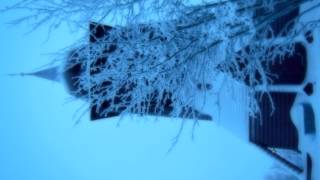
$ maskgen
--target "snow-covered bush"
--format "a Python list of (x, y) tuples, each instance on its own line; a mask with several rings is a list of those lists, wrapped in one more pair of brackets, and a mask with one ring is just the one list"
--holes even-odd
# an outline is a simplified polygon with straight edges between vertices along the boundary
[[(274, 32), (271, 26), (275, 20), (293, 11), (309, 0), (220, 0), (204, 1), (173, 0), (24, 0), (7, 9), (24, 9), (28, 14), (24, 17), (15, 21), (17, 23), (28, 20), (34, 20), (34, 29), (46, 23), (50, 25), (51, 31), (62, 23), (68, 23), (74, 27), (85, 28), (91, 22), (102, 24), (112, 24), (113, 28), (109, 30), (105, 36), (97, 38), (94, 42), (89, 43), (87, 38), (73, 47), (73, 51), (68, 53), (69, 62), (68, 67), (81, 63), (83, 70), (82, 74), (77, 77), (77, 85), (81, 91), (88, 92), (85, 96), (92, 106), (96, 106), (98, 112), (104, 115), (115, 111), (125, 113), (135, 112), (141, 114), (149, 113), (188, 117), (196, 113), (189, 110), (196, 102), (197, 89), (201, 88), (204, 94), (211, 89), (213, 80), (222, 73), (227, 74), (248, 85), (250, 99), (249, 103), (252, 115), (259, 111), (254, 94), (257, 85), (264, 87), (273, 82), (268, 67), (273, 61), (293, 52), (293, 42), (309, 29), (315, 27), (304, 24), (299, 24), (299, 16), (284, 24), (279, 32)], [(96, 30), (92, 30), (87, 34), (92, 36)]]

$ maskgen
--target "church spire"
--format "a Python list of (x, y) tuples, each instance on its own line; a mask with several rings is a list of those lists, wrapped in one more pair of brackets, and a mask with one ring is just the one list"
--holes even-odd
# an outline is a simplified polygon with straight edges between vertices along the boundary
[(8, 75), (12, 76), (35, 76), (41, 78), (42, 78), (53, 81), (58, 81), (60, 80), (58, 71), (58, 67), (49, 67), (51, 68), (44, 69), (42, 70), (29, 73), (23, 73), (11, 74)]

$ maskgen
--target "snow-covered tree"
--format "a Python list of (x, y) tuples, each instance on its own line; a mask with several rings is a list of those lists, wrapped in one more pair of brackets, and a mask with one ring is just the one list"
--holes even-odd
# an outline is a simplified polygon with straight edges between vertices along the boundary
[[(311, 0), (213, 0), (209, 1), (173, 0), (84, 0), (80, 1), (72, 0), (24, 0), (8, 8), (8, 10), (23, 9), (27, 14), (23, 18), (17, 19), (15, 23), (32, 20), (34, 29), (46, 23), (50, 25), (50, 31), (56, 28), (62, 23), (67, 23), (74, 28), (86, 28), (91, 22), (91, 29), (85, 37), (91, 36), (92, 41), (88, 43), (88, 38), (84, 38), (73, 47), (71, 51), (67, 52), (67, 69), (81, 64), (81, 73), (76, 77), (75, 86), (79, 87), (73, 94), (79, 94), (90, 102), (102, 116), (114, 112), (143, 114), (148, 113), (187, 117), (197, 117), (197, 112), (191, 109), (198, 100), (199, 88), (205, 99), (205, 94), (212, 89), (215, 78), (222, 74), (226, 74), (247, 85), (249, 92), (249, 104), (252, 116), (259, 111), (254, 95), (257, 88), (266, 89), (271, 83), (273, 74), (269, 71), (269, 67), (276, 60), (280, 61), (285, 56), (294, 52), (294, 45), (306, 32), (311, 31), (318, 26), (318, 20), (307, 22), (300, 21), (301, 17), (315, 9), (320, 5), (316, 3), (300, 12), (297, 16), (284, 23), (276, 32), (272, 26), (276, 20), (300, 8)], [(103, 36), (97, 32), (103, 27)], [(111, 24), (112, 28), (107, 26), (101, 26), (101, 24)]]

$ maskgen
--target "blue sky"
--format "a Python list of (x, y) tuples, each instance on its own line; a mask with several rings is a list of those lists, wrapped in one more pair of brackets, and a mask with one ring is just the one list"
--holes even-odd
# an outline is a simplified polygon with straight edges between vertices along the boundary
[[(70, 97), (61, 84), (31, 77), (8, 77), (7, 73), (27, 72), (32, 71), (50, 62), (51, 58), (47, 53), (53, 53), (77, 40), (81, 33), (75, 33), (63, 26), (53, 32), (47, 41), (47, 27), (42, 27), (26, 35), (30, 26), (26, 24), (11, 26), (4, 24), (9, 20), (20, 15), (16, 13), (8, 13), (0, 16), (0, 48), (1, 52), (0, 63), (1, 100), (0, 117), (0, 179), (15, 180), (68, 180), (72, 179), (83, 180), (127, 180), (164, 180), (208, 180), (216, 179), (221, 180), (250, 179), (255, 180), (262, 179), (264, 173), (272, 164), (271, 160), (254, 148), (215, 124), (211, 122), (203, 122), (196, 128), (195, 139), (191, 140), (192, 122), (187, 122), (179, 142), (170, 154), (166, 153), (179, 129), (181, 121), (176, 119), (160, 118), (156, 121), (151, 118), (124, 118), (118, 127), (119, 119), (116, 118), (97, 122), (90, 122), (86, 113), (79, 125), (73, 126), (76, 120), (74, 116), (84, 103), (78, 100), (70, 101)], [(1, 8), (7, 1), (0, 1)], [(236, 115), (232, 118), (237, 119)]]

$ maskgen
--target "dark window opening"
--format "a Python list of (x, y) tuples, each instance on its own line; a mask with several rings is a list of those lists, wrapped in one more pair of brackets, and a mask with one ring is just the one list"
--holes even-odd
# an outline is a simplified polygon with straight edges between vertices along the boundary
[(305, 89), (303, 89), (305, 93), (309, 96), (311, 96), (312, 95), (314, 90), (313, 89), (313, 84), (311, 83), (307, 83), (304, 88)]
[(303, 106), (304, 120), (304, 128), (305, 134), (315, 134), (316, 132), (315, 117), (313, 109), (311, 105), (306, 103), (305, 103), (301, 106)]
[(310, 31), (308, 31), (304, 34), (305, 38), (306, 39), (308, 43), (313, 43), (314, 39), (312, 33), (312, 31), (308, 30)]
[(252, 117), (250, 120), (250, 141), (255, 144), (262, 145), (268, 147), (289, 149), (298, 150), (298, 132), (292, 120), (290, 115), (290, 111), (295, 99), (296, 93), (287, 93), (273, 92), (269, 94), (273, 100), (275, 110), (272, 109), (268, 95), (263, 94), (261, 100), (260, 97), (261, 96), (258, 92), (257, 97), (258, 103), (261, 113), (261, 117)]
[(307, 169), (306, 176), (306, 180), (313, 180), (312, 177), (312, 160), (310, 155), (308, 153), (307, 156)]
[(197, 86), (198, 90), (204, 91), (207, 90), (211, 90), (212, 88), (212, 84), (206, 83), (198, 83)]

